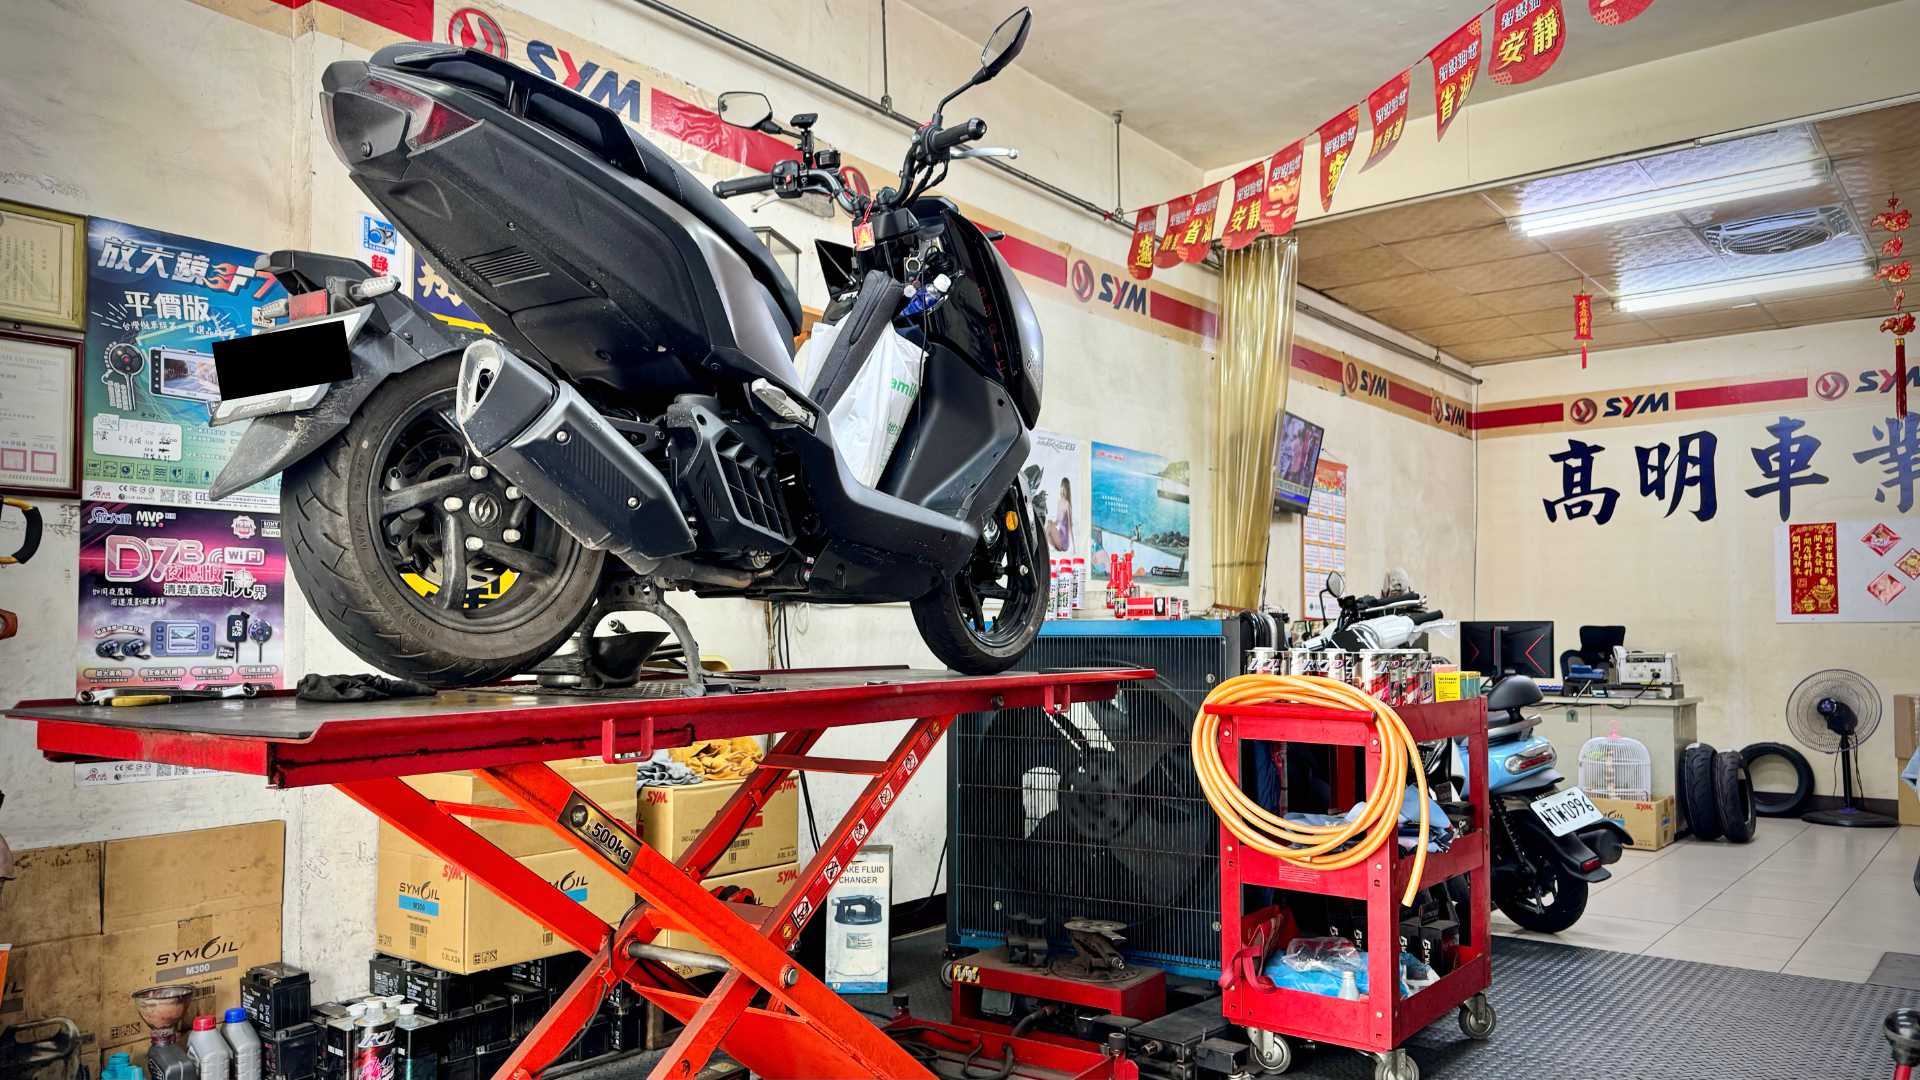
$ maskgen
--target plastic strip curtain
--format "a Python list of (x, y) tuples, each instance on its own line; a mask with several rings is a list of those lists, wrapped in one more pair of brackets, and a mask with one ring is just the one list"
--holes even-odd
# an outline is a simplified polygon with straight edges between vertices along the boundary
[(1277, 423), (1286, 406), (1294, 324), (1294, 302), (1297, 254), (1295, 239), (1264, 237), (1246, 249), (1224, 252), (1221, 282), (1221, 311), (1213, 433), (1212, 544), (1216, 607), (1245, 610), (1257, 608), (1261, 603), (1272, 517), (1272, 475)]

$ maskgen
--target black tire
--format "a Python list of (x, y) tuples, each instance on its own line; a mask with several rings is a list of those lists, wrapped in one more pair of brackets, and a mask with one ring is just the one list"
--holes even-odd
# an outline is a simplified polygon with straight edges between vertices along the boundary
[(1779, 742), (1762, 742), (1749, 745), (1740, 752), (1747, 769), (1750, 782), (1755, 762), (1768, 757), (1777, 757), (1784, 761), (1795, 771), (1795, 785), (1793, 791), (1782, 793), (1753, 789), (1752, 795), (1755, 814), (1764, 817), (1799, 817), (1813, 793), (1815, 786), (1815, 774), (1807, 758), (1794, 747)]
[[(1046, 616), (1046, 591), (1049, 581), (1042, 536), (1018, 483), (1000, 501), (972, 558), (959, 574), (910, 605), (918, 631), (935, 656), (955, 672), (973, 675), (993, 674), (1010, 669), (1035, 639)], [(987, 599), (1000, 599), (983, 593), (983, 589), (1003, 589), (1007, 594), (996, 617), (989, 622), (984, 610)], [(1014, 515), (1014, 528), (1004, 528), (1008, 513)]]
[(1729, 842), (1740, 844), (1750, 843), (1754, 838), (1757, 823), (1751, 783), (1742, 754), (1736, 751), (1723, 751), (1715, 755), (1713, 766), (1713, 782), (1717, 815), (1725, 837)]
[(1696, 743), (1683, 750), (1678, 785), (1684, 796), (1689, 832), (1696, 840), (1711, 841), (1719, 839), (1723, 834), (1713, 780), (1716, 751), (1712, 746)]
[[(454, 556), (462, 572), (462, 592), (448, 595), (420, 568), (403, 565), (388, 527), (377, 527), (376, 493), (388, 491), (389, 457), (417, 429), (436, 442), (420, 456), (432, 456), (443, 478), (475, 464), (463, 439), (429, 434), (440, 419), (437, 399), (445, 394), (449, 416), (459, 356), (424, 363), (378, 386), (341, 434), (285, 474), (281, 500), (287, 555), (296, 579), (321, 622), (351, 651), (381, 670), (439, 687), (475, 686), (511, 676), (548, 656), (567, 639), (594, 600), (605, 553), (583, 547), (535, 508), (521, 512), (526, 551), (515, 555), (543, 557), (551, 573), (524, 571), (495, 605), (469, 604), (466, 569), (494, 556)], [(415, 522), (435, 519), (445, 537), (479, 533), (471, 498), (464, 512), (426, 510)], [(436, 591), (425, 595), (408, 585), (405, 574), (413, 574)], [(495, 509), (494, 522), (516, 520), (512, 509)], [(489, 479), (504, 491), (504, 479), (489, 472)], [(429, 599), (445, 595), (445, 605)]]
[(1589, 898), (1589, 882), (1578, 877), (1547, 855), (1542, 855), (1548, 861), (1547, 871), (1553, 876), (1553, 889), (1549, 903), (1535, 892), (1523, 893), (1519, 890), (1526, 887), (1502, 889), (1494, 899), (1501, 912), (1524, 929), (1540, 933), (1557, 934), (1572, 927), (1583, 914)]

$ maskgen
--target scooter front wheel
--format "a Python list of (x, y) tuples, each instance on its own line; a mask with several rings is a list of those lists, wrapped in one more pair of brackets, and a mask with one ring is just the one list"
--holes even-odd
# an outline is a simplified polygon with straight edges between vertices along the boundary
[(986, 524), (972, 557), (957, 575), (911, 605), (918, 631), (933, 653), (953, 671), (975, 675), (999, 673), (1012, 666), (1037, 636), (1046, 613), (1046, 591), (1050, 586), (1043, 555), (1043, 541), (1020, 486), (1014, 485), (1003, 498)]

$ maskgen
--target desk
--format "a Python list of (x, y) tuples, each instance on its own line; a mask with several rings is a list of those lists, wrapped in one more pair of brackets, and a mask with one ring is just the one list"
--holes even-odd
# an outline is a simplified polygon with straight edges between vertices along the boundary
[(1559, 769), (1570, 783), (1577, 783), (1579, 754), (1586, 740), (1614, 733), (1640, 741), (1648, 747), (1652, 758), (1652, 794), (1654, 798), (1676, 794), (1678, 759), (1683, 748), (1697, 740), (1697, 696), (1672, 699), (1546, 696), (1532, 711), (1542, 719), (1537, 732), (1551, 741), (1559, 754)]

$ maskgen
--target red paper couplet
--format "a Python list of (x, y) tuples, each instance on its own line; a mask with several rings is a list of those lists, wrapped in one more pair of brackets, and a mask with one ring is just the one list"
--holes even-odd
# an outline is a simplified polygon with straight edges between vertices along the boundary
[(1167, 205), (1168, 209), (1165, 230), (1161, 237), (1154, 264), (1161, 268), (1170, 268), (1181, 264), (1183, 252), (1181, 240), (1191, 215), (1193, 196), (1187, 195), (1171, 200)]
[(1589, 294), (1579, 293), (1574, 296), (1574, 340), (1581, 342), (1581, 365), (1583, 370), (1587, 367), (1588, 352), (1586, 343), (1593, 339), (1593, 297)]
[(1404, 133), (1410, 98), (1410, 69), (1402, 72), (1368, 95), (1367, 107), (1372, 129), (1372, 140), (1368, 156), (1361, 170), (1369, 169), (1384, 159), (1397, 145)]
[(1303, 174), (1304, 140), (1299, 140), (1279, 151), (1268, 161), (1267, 184), (1263, 205), (1261, 226), (1263, 231), (1273, 236), (1285, 236), (1296, 222), (1299, 207)]
[(1222, 238), (1223, 246), (1229, 250), (1237, 250), (1250, 244), (1260, 233), (1263, 200), (1266, 188), (1266, 171), (1264, 162), (1254, 162), (1237, 172), (1232, 179), (1233, 200)]
[(1444, 137), (1452, 121), (1464, 108), (1476, 80), (1481, 58), (1482, 39), (1481, 16), (1477, 15), (1427, 54), (1434, 68), (1437, 138)]
[(1128, 267), (1130, 276), (1142, 281), (1150, 278), (1154, 266), (1157, 241), (1155, 230), (1157, 222), (1158, 206), (1151, 206), (1138, 211), (1129, 250)]
[(1590, 12), (1596, 23), (1608, 26), (1617, 26), (1630, 21), (1642, 14), (1654, 4), (1655, 0), (1589, 0)]
[(1216, 183), (1190, 197), (1192, 204), (1191, 215), (1181, 239), (1182, 256), (1185, 262), (1196, 263), (1203, 261), (1209, 252), (1213, 237), (1213, 229), (1220, 196), (1220, 184)]
[(1349, 108), (1319, 127), (1321, 199), (1324, 210), (1330, 210), (1334, 192), (1341, 177), (1357, 137), (1360, 110), (1358, 105)]
[(1490, 78), (1503, 85), (1516, 85), (1528, 82), (1546, 73), (1558, 59), (1564, 48), (1567, 30), (1561, 0), (1499, 0), (1494, 9), (1490, 54), (1488, 62)]

